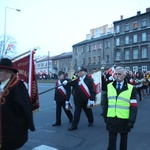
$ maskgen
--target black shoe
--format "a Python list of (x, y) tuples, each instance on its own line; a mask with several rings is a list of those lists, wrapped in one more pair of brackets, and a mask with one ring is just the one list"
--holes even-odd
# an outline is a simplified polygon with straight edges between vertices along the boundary
[(60, 126), (62, 124), (58, 123), (56, 123), (51, 126)]
[(93, 126), (93, 123), (89, 123), (88, 126), (89, 127)]
[(70, 131), (77, 130), (77, 127), (72, 127), (68, 129)]

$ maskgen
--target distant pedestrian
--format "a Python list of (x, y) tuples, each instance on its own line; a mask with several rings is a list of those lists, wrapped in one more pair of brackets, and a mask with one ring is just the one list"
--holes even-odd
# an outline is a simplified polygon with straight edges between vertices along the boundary
[(117, 133), (118, 134), (119, 133), (121, 138), (120, 143), (120, 150), (127, 150), (127, 145), (128, 133), (134, 126), (135, 120), (136, 122), (137, 108), (136, 91), (133, 85), (127, 83), (126, 78), (125, 80), (126, 73), (125, 69), (121, 67), (117, 67), (115, 71), (115, 81), (108, 84), (107, 87), (107, 99), (104, 104), (104, 114), (103, 114), (105, 122), (106, 122), (106, 128), (109, 132), (109, 139), (108, 146), (107, 150), (116, 150)]
[(68, 80), (66, 79), (65, 78), (65, 73), (63, 71), (59, 71), (58, 74), (58, 80), (56, 82), (56, 86), (57, 88), (55, 89), (54, 100), (56, 103), (56, 122), (51, 126), (60, 126), (62, 122), (61, 120), (61, 116), (62, 108), (63, 108), (68, 118), (70, 123), (72, 122), (73, 118), (73, 116), (70, 110), (68, 110), (65, 108), (66, 102), (68, 102), (70, 98), (71, 92), (71, 88), (69, 84), (65, 85), (62, 84), (64, 80)]

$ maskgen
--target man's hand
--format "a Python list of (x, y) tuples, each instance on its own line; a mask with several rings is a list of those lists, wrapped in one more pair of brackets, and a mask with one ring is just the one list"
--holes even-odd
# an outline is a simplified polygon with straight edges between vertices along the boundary
[(130, 129), (134, 127), (134, 123), (133, 122), (129, 122), (128, 125), (129, 130)]
[(87, 107), (89, 108), (93, 108), (95, 105), (95, 101), (91, 100), (88, 100)]

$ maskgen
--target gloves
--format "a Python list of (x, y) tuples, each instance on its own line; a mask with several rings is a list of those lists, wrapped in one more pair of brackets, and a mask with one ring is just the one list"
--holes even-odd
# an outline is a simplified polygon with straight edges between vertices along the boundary
[(109, 78), (109, 81), (113, 80), (113, 77), (111, 75)]
[(130, 129), (134, 127), (134, 123), (133, 122), (129, 122), (128, 125), (128, 129)]
[(87, 107), (89, 108), (93, 108), (95, 106), (95, 102), (92, 100), (88, 100)]
[(66, 80), (65, 80), (61, 83), (64, 85), (65, 85), (69, 82)]

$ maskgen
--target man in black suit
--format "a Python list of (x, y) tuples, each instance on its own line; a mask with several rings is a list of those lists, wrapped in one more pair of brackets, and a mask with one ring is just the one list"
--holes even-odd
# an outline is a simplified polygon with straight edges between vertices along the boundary
[(70, 110), (68, 110), (65, 108), (66, 102), (68, 102), (70, 98), (71, 92), (71, 88), (69, 84), (65, 85), (62, 84), (64, 80), (68, 80), (69, 79), (65, 79), (65, 73), (63, 71), (59, 71), (58, 74), (58, 80), (56, 82), (56, 86), (57, 88), (55, 90), (54, 99), (56, 103), (56, 122), (51, 126), (60, 126), (61, 124), (61, 111), (62, 109), (60, 108), (63, 108), (68, 118), (70, 123), (72, 122), (73, 118), (73, 116)]
[(28, 139), (28, 130), (29, 128), (32, 132), (33, 131), (35, 130), (33, 122), (32, 109), (28, 92), (23, 82), (18, 78), (17, 74), (18, 70), (14, 68), (12, 63), (10, 59), (4, 58), (0, 60), (0, 81), (1, 83), (0, 87), (1, 91), (0, 98), (0, 140), (1, 150), (10, 150), (17, 149), (21, 147), (25, 144)]
[(75, 130), (77, 129), (80, 118), (81, 113), (82, 109), (83, 109), (88, 119), (89, 127), (93, 125), (94, 118), (93, 115), (92, 110), (91, 108), (87, 108), (88, 101), (93, 105), (94, 103), (96, 94), (94, 88), (94, 83), (92, 79), (87, 75), (87, 69), (86, 69), (83, 67), (79, 67), (78, 69), (79, 73), (78, 74), (78, 78), (70, 83), (73, 87), (74, 89), (74, 93), (73, 95), (75, 107), (74, 117), (71, 128), (67, 129), (70, 131)]

